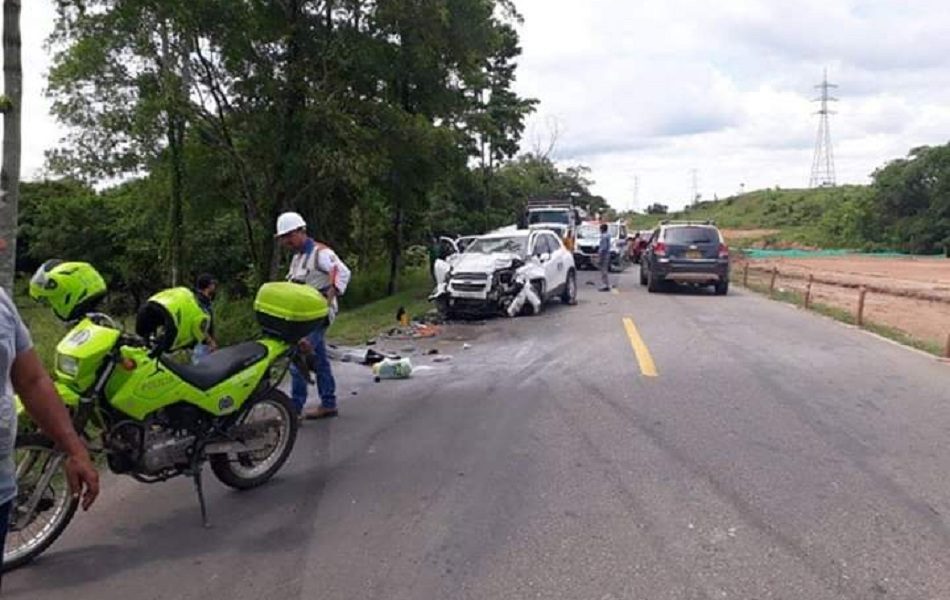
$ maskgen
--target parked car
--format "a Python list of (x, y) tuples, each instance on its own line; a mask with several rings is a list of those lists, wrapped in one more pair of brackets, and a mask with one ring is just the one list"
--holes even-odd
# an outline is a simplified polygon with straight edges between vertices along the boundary
[[(600, 237), (600, 222), (592, 221), (586, 221), (578, 228), (577, 243), (574, 252), (575, 263), (580, 269), (589, 268), (599, 268), (597, 263)], [(629, 266), (628, 235), (625, 222), (617, 221), (608, 224), (608, 230), (611, 236), (611, 258), (610, 271), (623, 271)]]
[[(479, 237), (462, 252), (435, 263), (436, 288), (430, 298), (446, 316), (505, 314), (525, 286), (530, 286), (533, 293), (527, 300), (532, 312), (539, 312), (543, 303), (557, 297), (567, 304), (575, 304), (577, 295), (576, 271), (573, 258), (556, 234), (545, 229), (495, 233)], [(532, 301), (536, 295), (538, 302)]]
[(700, 286), (714, 285), (716, 294), (723, 295), (728, 293), (730, 269), (729, 251), (720, 232), (713, 222), (664, 221), (652, 233), (650, 242), (644, 251), (641, 259), (640, 276), (640, 285), (646, 285), (651, 293), (659, 291), (668, 282), (690, 284)]

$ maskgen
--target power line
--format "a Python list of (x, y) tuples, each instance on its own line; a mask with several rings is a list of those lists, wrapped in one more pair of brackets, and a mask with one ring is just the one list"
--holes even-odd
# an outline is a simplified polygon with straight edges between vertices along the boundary
[(836, 113), (828, 108), (829, 102), (837, 102), (838, 99), (830, 95), (830, 90), (839, 86), (829, 83), (827, 77), (827, 70), (825, 70), (822, 83), (814, 86), (821, 91), (821, 95), (812, 101), (820, 103), (820, 110), (814, 113), (819, 115), (819, 124), (811, 172), (809, 187), (834, 187), (836, 183), (833, 149), (830, 130), (829, 115)]

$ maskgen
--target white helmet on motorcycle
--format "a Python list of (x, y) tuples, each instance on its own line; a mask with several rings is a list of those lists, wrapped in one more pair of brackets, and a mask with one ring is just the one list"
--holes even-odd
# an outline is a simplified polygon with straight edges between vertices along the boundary
[(306, 223), (302, 216), (296, 212), (284, 212), (278, 216), (276, 224), (276, 232), (275, 237), (280, 237), (292, 232), (306, 227)]

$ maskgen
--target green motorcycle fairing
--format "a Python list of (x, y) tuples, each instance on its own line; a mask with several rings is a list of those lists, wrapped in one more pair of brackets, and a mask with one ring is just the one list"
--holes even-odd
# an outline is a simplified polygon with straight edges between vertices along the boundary
[(107, 354), (113, 349), (121, 334), (118, 330), (98, 325), (86, 317), (65, 335), (56, 347), (54, 369), (55, 380), (66, 384), (81, 393), (94, 386), (100, 368)]
[(105, 393), (110, 405), (132, 418), (142, 420), (152, 413), (173, 404), (184, 402), (192, 404), (211, 415), (222, 416), (233, 413), (240, 409), (255, 390), (270, 368), (273, 362), (291, 347), (285, 342), (269, 338), (256, 340), (268, 349), (265, 357), (207, 390), (202, 390), (188, 383), (156, 359), (150, 356), (147, 349), (124, 346), (120, 348), (121, 359), (106, 384)]
[[(54, 387), (65, 405), (70, 409), (74, 409), (79, 405), (80, 399), (80, 394), (66, 384), (58, 381), (54, 381)], [(14, 396), (16, 414), (19, 419), (28, 419), (29, 417), (20, 399), (19, 395)]]

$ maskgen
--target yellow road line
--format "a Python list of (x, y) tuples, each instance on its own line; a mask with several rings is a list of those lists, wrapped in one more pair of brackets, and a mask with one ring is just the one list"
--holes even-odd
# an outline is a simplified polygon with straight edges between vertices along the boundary
[(632, 319), (626, 316), (623, 320), (625, 329), (630, 341), (640, 367), (641, 372), (644, 376), (651, 377), (656, 377), (658, 374), (655, 364), (649, 350), (640, 335)]

